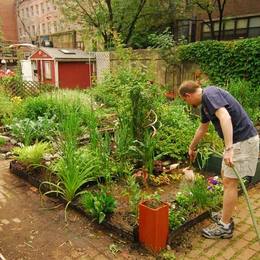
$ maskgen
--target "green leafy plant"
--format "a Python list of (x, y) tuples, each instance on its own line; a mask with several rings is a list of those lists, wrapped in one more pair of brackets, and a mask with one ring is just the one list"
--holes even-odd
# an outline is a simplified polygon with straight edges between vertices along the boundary
[(119, 117), (117, 126), (115, 130), (114, 136), (115, 146), (116, 144), (115, 155), (116, 157), (119, 162), (123, 162), (126, 161), (129, 156), (129, 147), (132, 145), (133, 139), (134, 141), (133, 137), (130, 120), (128, 116), (122, 113)]
[(142, 192), (139, 185), (136, 181), (135, 176), (131, 175), (130, 174), (127, 178), (127, 190), (123, 193), (129, 196), (129, 204), (131, 213), (136, 216), (137, 214), (138, 209), (138, 205), (142, 198), (143, 197)]
[(22, 142), (26, 145), (31, 145), (34, 141), (49, 140), (54, 136), (56, 135), (57, 129), (57, 125), (55, 121), (55, 117), (50, 118), (44, 117), (38, 117), (37, 120), (32, 120), (28, 118), (22, 119), (20, 119), (14, 118), (12, 124), (11, 124), (7, 126), (10, 130), (12, 135), (18, 140)]
[(49, 152), (51, 151), (51, 147), (49, 143), (48, 143), (38, 142), (40, 143), (36, 143), (30, 146), (19, 147), (15, 147), (12, 152), (16, 155), (16, 159), (26, 165), (31, 166), (36, 166), (40, 165), (41, 162), (44, 154)]
[(10, 97), (6, 91), (1, 87), (0, 88), (0, 119), (2, 120), (6, 117), (10, 118), (11, 117), (12, 117), (15, 106), (16, 105), (12, 102)]
[(144, 166), (147, 170), (149, 174), (153, 174), (155, 155), (155, 141), (153, 137), (151, 135), (149, 131), (147, 131), (145, 132), (144, 141), (142, 142), (137, 141), (132, 142), (135, 144), (131, 146), (130, 145), (130, 150), (134, 151), (135, 152), (140, 156), (141, 156), (142, 162)]
[(259, 87), (255, 87), (252, 83), (245, 80), (239, 79), (235, 79), (237, 80), (230, 80), (224, 87), (236, 98), (246, 111), (251, 119), (256, 123), (260, 121), (260, 89)]
[(188, 42), (183, 38), (179, 39), (178, 42), (174, 41), (174, 37), (170, 31), (170, 28), (166, 28), (161, 34), (151, 34), (148, 39), (151, 46), (158, 49), (161, 56), (169, 65), (177, 65), (180, 61), (180, 59), (178, 53), (178, 46), (182, 44), (186, 44)]
[(0, 137), (0, 146), (4, 145), (4, 143), (5, 145), (7, 141), (5, 141), (7, 140), (2, 137)]
[(52, 118), (57, 112), (55, 103), (51, 101), (53, 100), (48, 100), (45, 95), (41, 95), (37, 97), (29, 97), (24, 100), (20, 108), (17, 109), (16, 113), (16, 117), (21, 119), (25, 118), (29, 118), (31, 120), (37, 120), (38, 117), (43, 117)]
[(61, 134), (60, 141), (60, 145), (62, 156), (55, 167), (55, 173), (59, 179), (58, 183), (44, 182), (40, 185), (47, 185), (52, 189), (44, 193), (49, 194), (54, 193), (58, 194), (67, 201), (65, 209), (65, 222), (67, 219), (66, 212), (67, 208), (74, 198), (84, 193), (81, 189), (87, 182), (94, 181), (98, 178), (95, 171), (93, 171), (96, 167), (96, 161), (92, 158), (89, 159), (85, 157), (79, 156), (79, 153), (77, 149), (77, 138), (80, 132), (80, 119), (76, 111), (63, 115), (65, 116), (61, 124), (60, 128)]
[(158, 116), (162, 126), (158, 130), (156, 136), (156, 153), (159, 154), (166, 155), (178, 160), (185, 160), (187, 155), (187, 150), (190, 143), (192, 139), (198, 125), (199, 121), (198, 119), (193, 120), (191, 114), (187, 113), (187, 106), (182, 103), (175, 100), (173, 104), (165, 104), (160, 107), (160, 112)]
[(116, 200), (103, 189), (100, 190), (102, 191), (96, 192), (87, 192), (81, 196), (81, 203), (86, 211), (87, 212), (96, 219), (97, 219), (99, 223), (102, 223), (107, 215), (108, 214), (113, 213), (116, 207)]
[(176, 195), (175, 201), (173, 202), (170, 210), (169, 217), (170, 225), (171, 229), (175, 229), (189, 219), (190, 215), (195, 213), (201, 210), (206, 210), (219, 208), (220, 204), (222, 200), (223, 188), (222, 183), (214, 179), (207, 180), (201, 175), (196, 175), (195, 181), (191, 183), (186, 183)]

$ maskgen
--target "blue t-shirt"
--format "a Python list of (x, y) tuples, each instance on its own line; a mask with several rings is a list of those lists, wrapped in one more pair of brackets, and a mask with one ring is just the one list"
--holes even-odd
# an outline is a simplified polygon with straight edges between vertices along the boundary
[(219, 119), (215, 116), (215, 111), (222, 107), (225, 107), (230, 115), (233, 127), (233, 143), (239, 142), (247, 139), (256, 135), (257, 135), (257, 131), (254, 126), (252, 122), (243, 108), (235, 98), (225, 90), (212, 86), (206, 87), (208, 88), (203, 89), (201, 111), (201, 122), (206, 123), (210, 121), (212, 122), (219, 136), (223, 139), (223, 134), (220, 123)]

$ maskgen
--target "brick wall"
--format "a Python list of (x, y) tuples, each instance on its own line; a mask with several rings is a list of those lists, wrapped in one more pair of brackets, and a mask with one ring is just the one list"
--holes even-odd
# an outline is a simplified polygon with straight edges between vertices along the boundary
[[(240, 16), (256, 14), (260, 14), (260, 1), (258, 0), (226, 0), (226, 3), (224, 11), (224, 16)], [(204, 19), (208, 19), (208, 17), (206, 13), (204, 12), (199, 14), (198, 13), (198, 18)], [(213, 17), (218, 17), (218, 12), (213, 13)]]
[(16, 11), (16, 7), (15, 0), (1, 0), (0, 3), (0, 21), (1, 26), (0, 30), (2, 31), (4, 40), (7, 41), (17, 42), (17, 30)]

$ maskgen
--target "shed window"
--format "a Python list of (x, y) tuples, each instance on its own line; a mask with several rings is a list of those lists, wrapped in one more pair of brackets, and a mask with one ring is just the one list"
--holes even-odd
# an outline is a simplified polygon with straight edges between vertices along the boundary
[(45, 79), (52, 79), (51, 66), (51, 62), (50, 61), (46, 61), (44, 62), (45, 70)]

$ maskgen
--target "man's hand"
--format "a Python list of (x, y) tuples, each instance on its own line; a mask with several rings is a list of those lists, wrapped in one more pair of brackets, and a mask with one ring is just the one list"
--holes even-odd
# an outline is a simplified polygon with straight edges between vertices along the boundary
[(223, 158), (226, 165), (230, 167), (233, 167), (234, 166), (233, 159), (233, 149), (231, 149), (229, 150), (224, 152), (224, 158)]
[(195, 159), (197, 155), (197, 154), (196, 150), (193, 149), (189, 147), (188, 153), (189, 155), (190, 160), (193, 162)]

